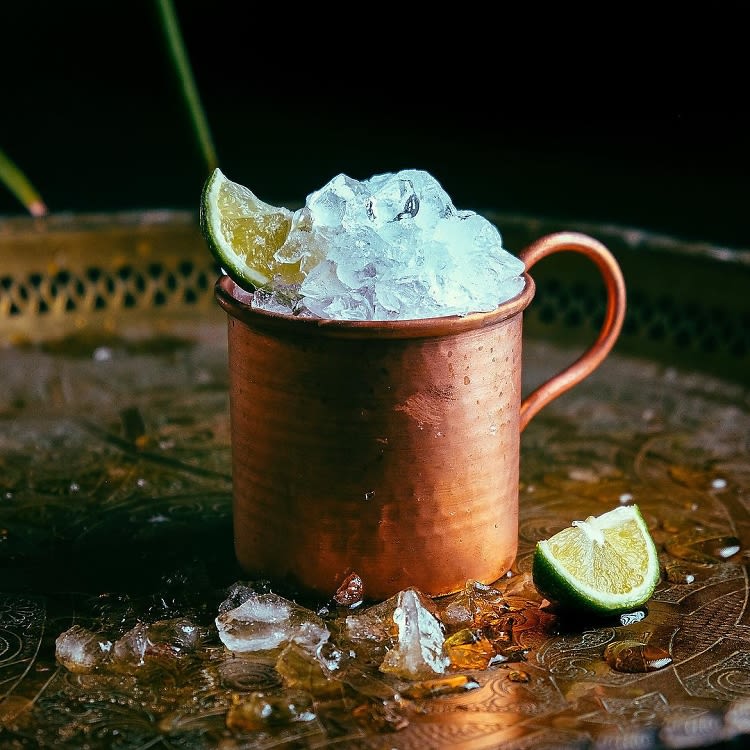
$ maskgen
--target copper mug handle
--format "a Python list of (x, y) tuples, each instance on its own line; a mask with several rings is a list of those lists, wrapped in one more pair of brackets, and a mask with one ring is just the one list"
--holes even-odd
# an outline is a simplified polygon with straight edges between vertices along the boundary
[(520, 409), (520, 430), (523, 431), (533, 417), (546, 405), (589, 375), (599, 366), (612, 349), (621, 331), (626, 311), (626, 293), (624, 280), (620, 267), (611, 252), (600, 242), (584, 234), (573, 232), (559, 232), (543, 236), (523, 250), (519, 255), (526, 265), (527, 272), (540, 260), (560, 251), (571, 251), (583, 254), (592, 260), (598, 268), (605, 283), (607, 299), (605, 318), (595, 342), (573, 363), (535, 389), (522, 401)]

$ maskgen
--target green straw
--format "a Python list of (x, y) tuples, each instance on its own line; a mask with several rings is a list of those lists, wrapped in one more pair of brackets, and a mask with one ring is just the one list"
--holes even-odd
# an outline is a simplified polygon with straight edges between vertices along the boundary
[(199, 141), (208, 172), (211, 173), (217, 167), (218, 162), (213, 142), (208, 124), (193, 77), (192, 71), (186, 51), (173, 4), (170, 0), (158, 0), (158, 6), (172, 59), (182, 87), (182, 91)]
[(24, 205), (31, 215), (37, 217), (46, 215), (48, 211), (47, 207), (39, 194), (21, 170), (0, 149), (0, 182), (3, 182), (19, 201)]
[[(211, 173), (219, 165), (209, 127), (194, 80), (173, 4), (170, 0), (158, 0), (158, 6), (172, 61), (174, 65), (207, 168), (207, 172)], [(20, 169), (0, 149), (0, 179), (33, 216), (43, 216), (48, 213), (48, 209), (38, 192)]]

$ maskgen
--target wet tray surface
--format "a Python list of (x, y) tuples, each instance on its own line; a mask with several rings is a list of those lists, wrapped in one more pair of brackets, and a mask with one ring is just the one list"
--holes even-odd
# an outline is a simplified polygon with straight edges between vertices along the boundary
[[(194, 216), (162, 212), (154, 214), (0, 222), (0, 373), (0, 748), (239, 750), (243, 748), (578, 748), (617, 749), (742, 747), (750, 734), (750, 618), (748, 598), (750, 471), (750, 310), (747, 304), (750, 255), (607, 227), (567, 226), (521, 217), (497, 217), (509, 247), (517, 251), (546, 232), (572, 228), (595, 235), (616, 252), (627, 280), (629, 313), (615, 351), (594, 374), (536, 415), (521, 437), (520, 550), (511, 575), (488, 588), (468, 584), (464, 594), (431, 602), (452, 639), (451, 668), (435, 680), (384, 673), (378, 669), (393, 641), (387, 618), (371, 608), (337, 609), (328, 602), (301, 602), (292, 615), (332, 634), (315, 661), (291, 645), (244, 655), (230, 652), (219, 637), (216, 616), (250, 586), (236, 566), (233, 551), (226, 324), (212, 296), (217, 270), (209, 261)], [(537, 595), (528, 577), (535, 542), (576, 521), (632, 501), (640, 506), (660, 551), (661, 581), (646, 608), (611, 621), (576, 621), (556, 615)], [(535, 268), (537, 295), (525, 317), (524, 385), (527, 391), (567, 365), (595, 334), (602, 314), (600, 279), (564, 260)], [(56, 643), (62, 635), (85, 648), (56, 659)], [(359, 640), (346, 625), (346, 615), (357, 619)]]
[[(275, 651), (233, 657), (217, 637), (214, 620), (233, 583), (244, 580), (234, 565), (231, 535), (231, 489), (224, 323), (218, 319), (213, 334), (194, 340), (68, 339), (64, 346), (9, 349), (0, 352), (3, 381), (0, 439), (0, 593), (0, 747), (176, 748), (345, 747), (694, 747), (750, 732), (750, 614), (747, 609), (750, 400), (742, 386), (614, 353), (593, 376), (541, 412), (522, 435), (520, 551), (512, 575), (496, 584), (497, 592), (470, 591), (474, 615), (493, 613), (482, 622), (495, 639), (494, 660), (487, 666), (478, 645), (466, 649), (465, 668), (453, 669), (435, 683), (395, 678), (371, 669), (376, 652), (351, 655), (323, 680), (312, 663), (292, 663)], [(631, 501), (639, 504), (661, 551), (662, 579), (647, 609), (612, 622), (570, 622), (546, 609), (528, 581), (533, 545), (571, 522)], [(120, 636), (138, 624), (168, 623), (172, 635), (152, 639), (141, 660), (76, 674), (55, 661), (55, 640), (75, 624)], [(570, 350), (530, 340), (525, 351), (525, 378), (529, 387), (571, 360)], [(607, 644), (630, 639), (643, 645), (615, 670), (603, 656)], [(655, 670), (648, 654), (668, 654), (667, 665)], [(186, 622), (201, 636), (185, 644)], [(341, 613), (328, 613), (331, 631)]]

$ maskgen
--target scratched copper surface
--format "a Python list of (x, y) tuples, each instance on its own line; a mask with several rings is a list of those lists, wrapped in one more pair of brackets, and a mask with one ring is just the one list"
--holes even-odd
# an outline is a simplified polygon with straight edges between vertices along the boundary
[[(72, 625), (101, 610), (149, 620), (184, 612), (210, 626), (226, 588), (241, 577), (234, 566), (231, 539), (231, 489), (224, 321), (195, 339), (69, 341), (58, 347), (6, 348), (0, 352), (0, 742), (2, 748), (315, 748), (610, 748), (701, 747), (739, 739), (750, 731), (750, 620), (747, 571), (750, 530), (750, 398), (743, 386), (614, 353), (593, 376), (540, 412), (522, 436), (520, 549), (512, 577), (497, 584), (501, 590), (529, 570), (533, 544), (577, 519), (603, 512), (622, 502), (638, 502), (662, 554), (662, 580), (640, 621), (559, 622), (551, 629), (533, 596), (513, 630), (525, 660), (469, 672), (479, 687), (459, 693), (397, 702), (399, 721), (355, 722), (345, 715), (248, 731), (227, 726), (232, 697), (280, 690), (280, 679), (266, 658), (232, 660), (213, 643), (210, 652), (126, 675), (73, 674), (55, 662), (55, 638)], [(673, 663), (652, 673), (613, 671), (602, 656), (608, 643), (630, 638), (668, 651)], [(525, 381), (528, 388), (570, 361), (571, 352), (531, 340), (525, 350)]]

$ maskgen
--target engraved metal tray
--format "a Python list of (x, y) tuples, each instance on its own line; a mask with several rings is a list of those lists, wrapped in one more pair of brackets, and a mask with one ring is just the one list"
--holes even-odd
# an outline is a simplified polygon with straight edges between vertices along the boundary
[[(467, 748), (637, 748), (740, 747), (750, 734), (750, 613), (748, 609), (750, 546), (750, 302), (750, 254), (613, 227), (560, 225), (537, 218), (496, 216), (511, 251), (549, 231), (572, 229), (589, 232), (613, 249), (625, 272), (630, 302), (622, 339), (598, 371), (535, 416), (522, 436), (520, 549), (512, 575), (495, 584), (515, 606), (510, 635), (519, 656), (486, 669), (458, 671), (473, 689), (416, 692), (382, 679), (382, 694), (337, 696), (312, 688), (314, 717), (307, 721), (275, 721), (250, 729), (227, 721), (232, 708), (251, 695), (283, 696), (285, 687), (268, 654), (238, 660), (209, 631), (227, 587), (242, 578), (233, 561), (225, 321), (213, 298), (214, 267), (190, 213), (154, 213), (0, 221), (0, 745), (4, 748)], [(572, 621), (545, 610), (525, 585), (535, 542), (580, 518), (599, 514), (623, 502), (638, 502), (660, 550), (663, 578), (645, 610), (613, 621)], [(559, 258), (535, 268), (538, 291), (525, 320), (524, 384), (529, 389), (570, 362), (596, 332), (604, 299), (596, 274), (573, 258)], [(55, 639), (72, 625), (106, 621), (113, 628), (179, 616), (191, 617), (209, 630), (204, 646), (189, 654), (163, 653), (131, 671), (74, 674), (55, 661)], [(614, 670), (603, 657), (608, 643), (631, 639), (668, 653), (672, 662), (660, 669)]]

